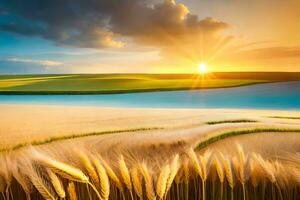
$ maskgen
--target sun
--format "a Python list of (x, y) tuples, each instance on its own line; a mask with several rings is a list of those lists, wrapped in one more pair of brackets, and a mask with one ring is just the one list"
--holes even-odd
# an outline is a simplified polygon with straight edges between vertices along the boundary
[(198, 70), (200, 74), (205, 74), (207, 71), (207, 65), (204, 63), (200, 63), (198, 67)]

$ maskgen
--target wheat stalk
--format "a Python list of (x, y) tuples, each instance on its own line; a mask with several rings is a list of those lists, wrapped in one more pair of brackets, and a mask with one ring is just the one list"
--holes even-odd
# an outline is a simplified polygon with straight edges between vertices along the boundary
[(0, 176), (0, 192), (3, 193), (5, 192), (6, 188), (6, 183), (5, 179), (1, 174)]
[(94, 164), (100, 180), (99, 185), (100, 183), (100, 193), (101, 197), (103, 200), (107, 200), (109, 198), (110, 190), (110, 185), (108, 176), (104, 167), (100, 162), (99, 160), (94, 157), (93, 156), (92, 160)]
[(222, 162), (223, 164), (226, 177), (226, 178), (228, 182), (230, 187), (233, 189), (235, 185), (235, 182), (233, 168), (232, 163), (229, 158), (224, 156), (221, 153), (222, 158)]
[(32, 183), (34, 186), (44, 199), (49, 200), (54, 200), (56, 199), (56, 195), (52, 188), (46, 180), (39, 175), (38, 171), (34, 170), (32, 165), (30, 163), (27, 167), (27, 173), (30, 174), (30, 179)]
[(115, 184), (117, 188), (121, 191), (123, 191), (122, 183), (121, 182), (118, 177), (113, 170), (107, 163), (105, 160), (100, 157), (99, 158), (101, 161), (106, 170), (108, 176)]
[(3, 156), (5, 157), (0, 160), (2, 160), (1, 163), (2, 165), (0, 169), (0, 177), (3, 177), (4, 183), (1, 184), (1, 187), (5, 187), (5, 190), (4, 188), (7, 197), (9, 197), (9, 189), (12, 183), (13, 177), (11, 171), (9, 170), (8, 161), (8, 156)]
[(198, 174), (199, 175), (203, 174), (202, 173), (202, 170), (200, 166), (199, 161), (196, 154), (192, 148), (191, 147), (188, 151), (188, 155), (194, 168)]
[(185, 159), (182, 166), (183, 166), (183, 175), (185, 184), (187, 184), (189, 180), (190, 174), (189, 160), (187, 159)]
[(205, 181), (207, 180), (211, 164), (212, 156), (212, 152), (210, 151), (206, 151), (203, 155), (199, 156), (201, 171), (202, 172), (198, 175), (200, 175), (202, 180)]
[(29, 198), (30, 194), (32, 191), (33, 187), (31, 182), (28, 176), (24, 174), (22, 174), (19, 168), (18, 166), (17, 168), (17, 163), (14, 163), (16, 164), (11, 167), (13, 167), (12, 170), (13, 176), (21, 186), (24, 191), (26, 194), (27, 198)]
[(176, 154), (173, 159), (170, 166), (170, 173), (167, 183), (166, 190), (166, 194), (169, 191), (176, 176), (180, 167), (179, 159), (179, 155), (177, 154)]
[(65, 198), (66, 194), (62, 183), (60, 179), (58, 178), (56, 174), (55, 174), (49, 169), (47, 169), (47, 173), (48, 173), (50, 179), (55, 191), (56, 191), (57, 195), (61, 198)]
[(158, 177), (157, 183), (156, 186), (156, 190), (157, 194), (160, 199), (163, 199), (167, 188), (167, 182), (169, 178), (170, 174), (170, 167), (168, 164), (164, 166), (161, 171)]
[(253, 187), (257, 188), (258, 185), (263, 175), (261, 172), (261, 170), (257, 163), (258, 162), (255, 162), (252, 158), (250, 161), (250, 169), (251, 173), (250, 177), (251, 183), (253, 186)]
[(144, 163), (142, 163), (139, 167), (145, 181), (146, 191), (147, 196), (149, 200), (156, 200), (156, 196), (153, 188), (153, 181), (151, 176), (150, 175), (147, 165)]
[(71, 200), (77, 200), (77, 196), (74, 182), (69, 182), (67, 189), (69, 198)]
[(239, 158), (238, 163), (238, 171), (240, 182), (244, 185), (249, 178), (250, 174), (249, 156), (246, 156), (243, 149), (241, 145), (238, 144), (237, 146)]
[(39, 163), (47, 168), (51, 169), (54, 172), (58, 174), (67, 179), (74, 181), (87, 183), (89, 180), (89, 178), (79, 169), (72, 166), (59, 161), (53, 159), (40, 153), (38, 153), (35, 151), (33, 155), (35, 160), (37, 160)]
[(84, 152), (80, 151), (78, 153), (77, 151), (80, 160), (86, 171), (89, 176), (94, 184), (98, 186), (99, 185), (99, 181), (98, 176), (95, 169), (94, 168), (94, 167), (89, 158)]
[(120, 171), (120, 173), (125, 184), (129, 191), (133, 190), (132, 189), (132, 185), (131, 181), (130, 174), (125, 161), (123, 156), (122, 154), (118, 162)]
[(224, 171), (224, 167), (221, 162), (217, 157), (214, 157), (214, 159), (213, 163), (217, 172), (220, 182), (223, 183), (225, 178)]
[(273, 183), (277, 182), (276, 181), (276, 177), (274, 173), (274, 168), (271, 162), (264, 160), (261, 156), (261, 155), (254, 153), (253, 152), (253, 157), (257, 162), (260, 166), (261, 168), (267, 176), (268, 179)]
[(138, 169), (136, 167), (131, 170), (131, 174), (133, 186), (134, 189), (139, 198), (142, 198), (143, 196), (143, 192), (142, 183), (141, 181), (138, 173)]

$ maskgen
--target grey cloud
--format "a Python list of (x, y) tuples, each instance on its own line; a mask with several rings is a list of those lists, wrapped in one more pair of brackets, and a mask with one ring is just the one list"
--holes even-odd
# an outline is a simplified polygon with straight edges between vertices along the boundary
[(27, 36), (39, 36), (49, 40), (55, 41), (58, 45), (67, 45), (79, 47), (93, 48), (114, 47), (123, 47), (125, 43), (123, 38), (129, 38), (139, 44), (148, 45), (158, 47), (174, 45), (174, 39), (179, 43), (192, 45), (200, 34), (206, 34), (210, 41), (216, 40), (216, 34), (220, 31), (229, 27), (227, 23), (210, 18), (199, 20), (197, 16), (190, 14), (188, 8), (181, 4), (176, 4), (174, 0), (168, 0), (152, 5), (150, 1), (134, 0), (50, 0), (25, 0), (2, 0), (0, 4), (0, 8), (13, 17), (5, 22), (0, 23), (0, 30), (12, 32)]

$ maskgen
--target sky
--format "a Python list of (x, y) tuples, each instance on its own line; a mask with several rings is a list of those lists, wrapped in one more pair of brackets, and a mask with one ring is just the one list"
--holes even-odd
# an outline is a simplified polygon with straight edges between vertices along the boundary
[(209, 71), (286, 71), (293, 72), (300, 71), (300, 0), (294, 0), (159, 0), (16, 0), (0, 0), (0, 74), (101, 73), (197, 73), (199, 65), (204, 63)]

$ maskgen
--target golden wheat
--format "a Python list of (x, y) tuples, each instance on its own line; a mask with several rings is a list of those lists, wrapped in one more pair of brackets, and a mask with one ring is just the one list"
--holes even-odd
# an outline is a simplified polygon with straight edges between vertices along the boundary
[(98, 158), (93, 157), (92, 160), (94, 164), (100, 180), (99, 183), (100, 189), (100, 193), (101, 197), (103, 200), (107, 200), (109, 197), (110, 189), (110, 185), (108, 176), (104, 167), (101, 163)]
[(40, 153), (37, 153), (36, 150), (33, 154), (34, 159), (38, 161), (39, 163), (47, 168), (51, 169), (51, 170), (67, 179), (75, 181), (87, 183), (89, 180), (89, 178), (79, 169), (67, 164), (53, 159), (47, 156)]
[(163, 199), (167, 188), (167, 182), (169, 178), (170, 174), (170, 167), (167, 163), (167, 165), (163, 166), (159, 175), (158, 178), (156, 185), (156, 192), (159, 198), (162, 199)]
[(117, 175), (116, 174), (113, 170), (109, 165), (103, 158), (99, 157), (99, 158), (101, 161), (106, 170), (108, 177), (113, 181), (116, 186), (116, 187), (122, 191), (123, 191), (123, 187), (121, 182)]
[(166, 192), (164, 193), (168, 193), (168, 191), (169, 191), (176, 176), (180, 167), (179, 156), (180, 155), (176, 154), (173, 159), (170, 166), (170, 174), (168, 180), (167, 179)]
[[(61, 162), (45, 154), (30, 150), (31, 159), (25, 156), (21, 159), (2, 157), (0, 169), (0, 191), (5, 199), (18, 199), (22, 196), (28, 199), (49, 199), (66, 198), (72, 200), (90, 196), (91, 200), (95, 197), (89, 193), (89, 186), (94, 190), (100, 200), (117, 199), (147, 199), (151, 200), (158, 199), (168, 200), (181, 199), (228, 199), (285, 199), (290, 200), (297, 199), (300, 191), (300, 154), (289, 156), (282, 160), (276, 159), (265, 159), (258, 153), (246, 154), (241, 146), (237, 146), (236, 154), (231, 156), (220, 153), (214, 153), (208, 150), (203, 153), (197, 153), (192, 148), (180, 155), (176, 154), (173, 158), (165, 160), (163, 165), (161, 161), (146, 164), (145, 160), (126, 163), (122, 154), (117, 161), (108, 163), (98, 155), (93, 155), (86, 151), (79, 157), (81, 166), (97, 185), (91, 184), (84, 172), (72, 165)], [(68, 183), (66, 192), (64, 187)], [(77, 167), (79, 162), (75, 162)], [(117, 174), (113, 169), (119, 172)]]
[(147, 166), (146, 163), (141, 163), (143, 164), (139, 164), (139, 166), (141, 173), (143, 176), (145, 183), (147, 198), (150, 200), (155, 200), (156, 198), (156, 197), (153, 186), (153, 182), (152, 178), (150, 174)]
[(213, 163), (217, 172), (218, 176), (219, 179), (221, 183), (223, 183), (225, 178), (224, 172), (224, 168), (220, 161), (218, 157), (214, 157)]
[(74, 182), (70, 181), (72, 182), (69, 182), (67, 189), (69, 198), (71, 200), (77, 200), (77, 197), (76, 190)]
[(44, 178), (40, 174), (37, 170), (36, 171), (30, 163), (27, 167), (26, 171), (29, 175), (30, 173), (30, 179), (32, 183), (34, 186), (44, 199), (49, 200), (53, 200), (57, 199), (57, 197), (55, 191), (53, 191), (52, 187), (51, 187), (49, 182)]
[(85, 170), (91, 179), (92, 183), (96, 185), (99, 185), (99, 180), (95, 169), (94, 168), (94, 167), (89, 158), (83, 151), (77, 151), (77, 155), (78, 155), (81, 162), (81, 163), (85, 169)]
[(191, 147), (188, 151), (188, 155), (192, 164), (192, 165), (198, 174), (198, 175), (202, 175), (202, 170), (200, 166), (199, 161), (195, 152)]
[(141, 179), (140, 180), (138, 169), (136, 166), (135, 169), (134, 167), (131, 171), (131, 174), (133, 186), (134, 189), (139, 198), (142, 198), (143, 196), (143, 191)]
[(63, 185), (61, 181), (57, 175), (53, 173), (50, 169), (47, 169), (47, 172), (54, 189), (59, 197), (61, 198), (65, 198), (66, 195)]
[(130, 174), (125, 161), (123, 156), (122, 154), (118, 162), (120, 171), (120, 173), (125, 184), (129, 191), (130, 190), (131, 192), (132, 188), (132, 184), (131, 181)]

